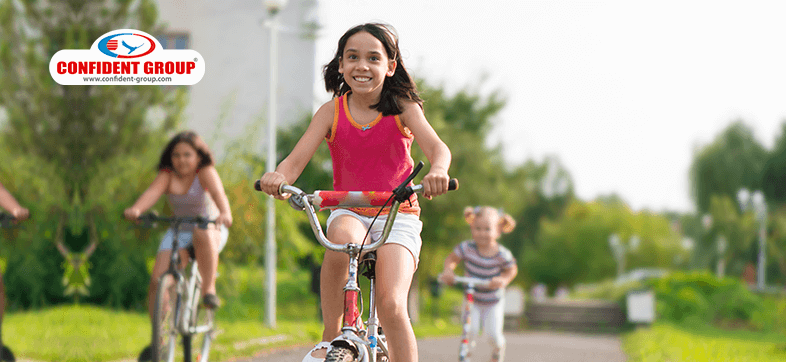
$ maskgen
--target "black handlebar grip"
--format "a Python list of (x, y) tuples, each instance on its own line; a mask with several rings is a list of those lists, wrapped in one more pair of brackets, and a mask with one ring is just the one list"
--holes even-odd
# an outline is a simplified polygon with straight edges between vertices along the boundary
[(262, 191), (261, 187), (260, 180), (256, 180), (254, 185), (254, 189), (257, 191)]
[(459, 183), (457, 179), (454, 178), (449, 180), (448, 190), (450, 191), (457, 190), (459, 187)]

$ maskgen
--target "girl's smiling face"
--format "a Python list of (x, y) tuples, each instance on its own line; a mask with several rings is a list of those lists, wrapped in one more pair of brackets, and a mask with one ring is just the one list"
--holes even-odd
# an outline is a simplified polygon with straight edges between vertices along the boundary
[(368, 93), (381, 93), (382, 88), (385, 78), (393, 75), (396, 68), (396, 61), (389, 59), (382, 42), (368, 32), (361, 31), (348, 38), (339, 62), (339, 73), (343, 74), (344, 80), (355, 94)]
[(492, 212), (484, 212), (475, 216), (474, 220), (471, 225), (471, 229), (473, 240), (480, 246), (488, 246), (495, 242), (500, 236), (500, 219), (498, 215)]
[(185, 142), (179, 142), (174, 146), (172, 153), (172, 162), (175, 172), (180, 175), (189, 175), (196, 172), (198, 166), (201, 160), (195, 148)]

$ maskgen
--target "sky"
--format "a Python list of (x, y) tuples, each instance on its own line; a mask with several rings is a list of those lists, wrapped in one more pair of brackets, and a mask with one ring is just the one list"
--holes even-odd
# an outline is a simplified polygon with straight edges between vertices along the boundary
[[(482, 96), (498, 90), (506, 96), (507, 104), (497, 117), (490, 144), (502, 143), (506, 161), (515, 166), (531, 159), (541, 162), (548, 156), (556, 156), (571, 175), (576, 195), (584, 201), (616, 192), (635, 210), (692, 212), (695, 208), (690, 193), (689, 170), (695, 151), (708, 144), (734, 120), (742, 120), (764, 146), (771, 149), (786, 117), (786, 2), (766, 1), (555, 1), (487, 0), (482, 2), (413, 0), (319, 0), (318, 21), (322, 25), (316, 47), (316, 79), (321, 80), (321, 67), (334, 55), (339, 37), (349, 28), (360, 23), (381, 21), (393, 25), (399, 34), (403, 60), (411, 74), (453, 92), (466, 87), (478, 88)], [(315, 85), (315, 93), (322, 102), (329, 100), (321, 81)]]

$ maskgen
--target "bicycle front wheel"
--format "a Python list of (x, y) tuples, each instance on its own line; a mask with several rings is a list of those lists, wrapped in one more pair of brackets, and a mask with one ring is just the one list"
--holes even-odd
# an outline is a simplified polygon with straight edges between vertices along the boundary
[(333, 346), (327, 354), (325, 362), (354, 362), (358, 361), (355, 355), (354, 351), (347, 347), (339, 346)]
[(180, 314), (180, 297), (178, 294), (178, 285), (173, 274), (167, 273), (160, 278), (156, 298), (153, 322), (153, 336), (152, 340), (153, 362), (174, 362), (177, 338), (178, 334), (177, 327), (177, 319)]

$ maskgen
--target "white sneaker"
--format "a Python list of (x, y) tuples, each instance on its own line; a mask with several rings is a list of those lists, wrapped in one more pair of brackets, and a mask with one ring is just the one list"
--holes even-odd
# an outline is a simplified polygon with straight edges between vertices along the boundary
[(317, 358), (312, 356), (312, 353), (320, 349), (324, 349), (328, 350), (326, 352), (330, 351), (332, 347), (329, 342), (322, 341), (317, 344), (313, 349), (309, 351), (305, 357), (303, 358), (302, 362), (322, 362), (326, 359), (322, 358)]

